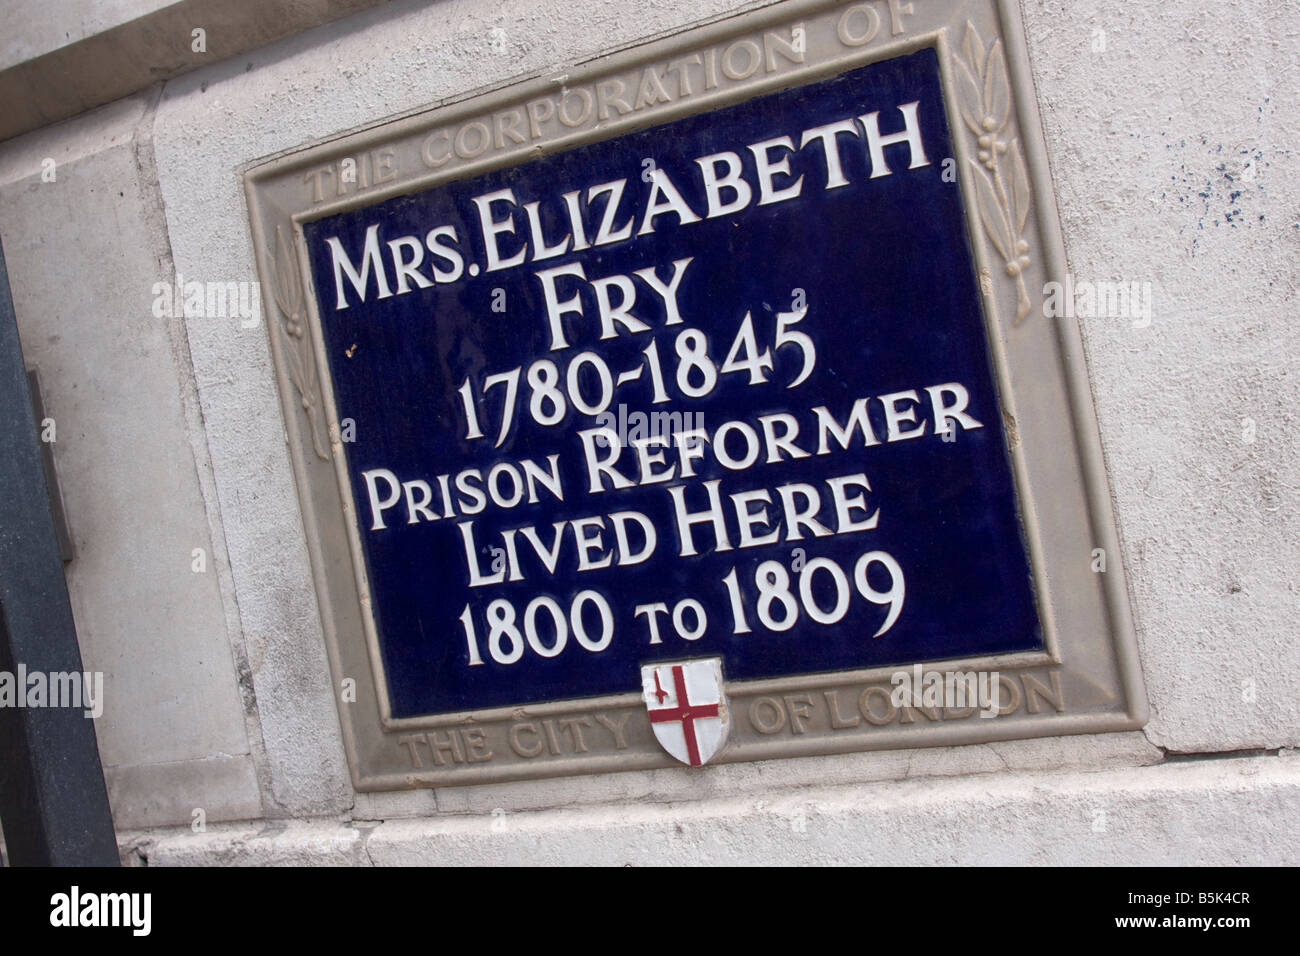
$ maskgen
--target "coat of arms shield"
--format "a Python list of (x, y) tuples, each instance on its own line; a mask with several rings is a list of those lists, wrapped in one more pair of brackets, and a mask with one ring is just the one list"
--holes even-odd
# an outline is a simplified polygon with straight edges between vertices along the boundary
[(721, 751), (726, 742), (730, 727), (730, 715), (724, 688), (721, 658), (706, 658), (642, 665), (643, 694), (654, 734), (666, 751), (680, 761), (691, 766), (701, 766)]

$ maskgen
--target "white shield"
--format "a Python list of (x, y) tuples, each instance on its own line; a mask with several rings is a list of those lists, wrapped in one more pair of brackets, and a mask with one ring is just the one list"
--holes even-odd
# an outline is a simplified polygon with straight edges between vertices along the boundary
[(655, 736), (667, 752), (680, 761), (692, 766), (702, 766), (721, 750), (726, 741), (730, 726), (730, 714), (724, 690), (721, 658), (708, 658), (642, 665), (643, 694)]

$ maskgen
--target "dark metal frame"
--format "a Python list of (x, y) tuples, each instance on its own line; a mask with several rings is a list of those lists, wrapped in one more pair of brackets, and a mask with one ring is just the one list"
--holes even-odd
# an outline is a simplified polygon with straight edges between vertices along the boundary
[[(0, 669), (15, 675), (19, 661), (30, 671), (51, 673), (83, 670), (46, 481), (40, 445), (3, 254), (0, 247), (0, 577)], [(0, 706), (0, 819), (3, 823), (9, 861), (13, 865), (119, 866), (118, 848), (92, 720), (78, 708), (55, 707), (25, 708)]]

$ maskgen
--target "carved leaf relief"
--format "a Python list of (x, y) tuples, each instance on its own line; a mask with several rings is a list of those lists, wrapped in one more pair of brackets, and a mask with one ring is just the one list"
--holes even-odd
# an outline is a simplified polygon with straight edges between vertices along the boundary
[(292, 247), (282, 226), (277, 226), (275, 254), (269, 262), (273, 296), (282, 321), (274, 325), (288, 369), (290, 378), (298, 394), (300, 406), (306, 413), (316, 455), (322, 460), (331, 460), (321, 433), (321, 411), (317, 404), (317, 379), (309, 325), (306, 321), (303, 286)]
[(975, 26), (968, 21), (961, 45), (961, 53), (953, 56), (954, 73), (957, 79), (959, 113), (977, 144), (977, 159), (971, 161), (978, 209), (985, 234), (1004, 262), (1006, 275), (1015, 282), (1017, 294), (1017, 325), (1027, 316), (1031, 308), (1023, 273), (1030, 263), (1024, 232), (1031, 206), (1031, 192), (1021, 141), (1017, 138), (1006, 139), (1005, 134), (1011, 113), (1011, 95), (1002, 40), (996, 39), (986, 48)]

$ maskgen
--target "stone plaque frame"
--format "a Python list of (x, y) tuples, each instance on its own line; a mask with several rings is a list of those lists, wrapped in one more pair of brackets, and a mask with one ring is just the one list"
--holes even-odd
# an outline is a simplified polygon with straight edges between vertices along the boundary
[[(718, 762), (1139, 729), (1148, 719), (1125, 582), (1080, 340), (1071, 320), (1043, 317), (1041, 289), (1065, 275), (1065, 258), (1016, 0), (872, 0), (856, 3), (792, 0), (707, 22), (670, 35), (445, 101), (424, 110), (251, 165), (244, 181), (268, 327), (346, 751), (357, 790), (375, 790), (463, 784), (676, 765), (656, 742), (638, 692), (405, 720), (391, 718), (342, 445), (303, 237), (304, 222), (447, 181), (794, 86), (929, 46), (937, 51), (956, 164), (1044, 635), (1042, 651), (926, 663), (925, 671), (996, 671), (1001, 675), (999, 716), (982, 720), (969, 708), (895, 707), (887, 700), (895, 667), (727, 683), (734, 718), (732, 736)], [(600, 84), (620, 81), (633, 91), (649, 68), (663, 79), (672, 63), (731, 57), (710, 89), (662, 83), (665, 94), (626, 113), (591, 114), (571, 127), (542, 106), (573, 89), (599, 94)], [(342, 687), (355, 680), (355, 700), (346, 699)]]

